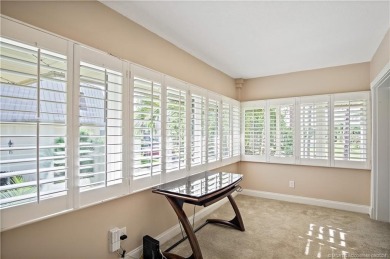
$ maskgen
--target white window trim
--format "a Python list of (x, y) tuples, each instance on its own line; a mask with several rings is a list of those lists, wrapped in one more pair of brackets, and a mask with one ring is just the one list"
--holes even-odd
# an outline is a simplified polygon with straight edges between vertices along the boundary
[[(12, 207), (5, 208), (0, 211), (2, 220), (1, 230), (9, 229), (30, 222), (34, 222), (41, 218), (60, 213), (63, 213), (72, 210), (74, 206), (73, 202), (74, 190), (73, 180), (74, 172), (72, 167), (72, 163), (68, 163), (72, 155), (68, 152), (72, 149), (69, 141), (66, 148), (68, 155), (67, 161), (68, 165), (67, 173), (68, 179), (68, 186), (67, 195), (40, 200), (39, 204), (35, 202)], [(20, 42), (40, 48), (62, 54), (67, 57), (67, 100), (71, 100), (72, 92), (72, 87), (71, 80), (73, 77), (73, 44), (61, 38), (45, 33), (41, 31), (1, 17), (1, 36)], [(67, 103), (67, 129), (73, 125), (73, 121), (70, 112), (71, 108), (71, 104)], [(67, 132), (68, 141), (72, 139), (70, 132)]]
[[(120, 187), (113, 185), (117, 190), (113, 191), (107, 187), (98, 189), (95, 195), (90, 191), (79, 193), (78, 158), (78, 147), (79, 125), (78, 121), (79, 107), (78, 93), (73, 86), (78, 85), (78, 75), (72, 73), (78, 70), (80, 52), (79, 47), (87, 49), (105, 56), (110, 56), (106, 59), (118, 59), (107, 53), (86, 46), (77, 42), (5, 16), (1, 14), (2, 30), (1, 35), (16, 41), (32, 45), (56, 52), (63, 53), (63, 49), (67, 51), (68, 69), (67, 117), (68, 157), (68, 194), (60, 199), (53, 198), (44, 200), (39, 204), (30, 203), (1, 210), (2, 222), (2, 231), (33, 222), (48, 218), (95, 204), (110, 200), (129, 194), (148, 189), (165, 181), (164, 158), (162, 162), (162, 173), (150, 179), (141, 181), (133, 180), (132, 168), (133, 164), (133, 101), (134, 75), (153, 81), (161, 83), (161, 100), (164, 101), (165, 75), (161, 73), (122, 59), (122, 66), (124, 85), (122, 95), (122, 108), (123, 112), (122, 131), (123, 142), (122, 149), (123, 155), (122, 167), (124, 180)], [(187, 167), (183, 176), (197, 173), (240, 161), (240, 156), (222, 160), (221, 155), (221, 142), (218, 150), (220, 159), (213, 163), (207, 163), (207, 153), (206, 157), (206, 163), (199, 166), (191, 167), (190, 162), (190, 119), (190, 113), (187, 114)], [(235, 105), (240, 106), (239, 102), (200, 87), (183, 82), (187, 87), (188, 98), (186, 103), (191, 104), (191, 92), (206, 97), (206, 112), (208, 108), (208, 100), (209, 96), (220, 101), (223, 97)], [(164, 116), (162, 116), (162, 152), (165, 152), (164, 140)], [(219, 129), (221, 132), (221, 107), (219, 107)], [(162, 104), (162, 114), (166, 114), (164, 102)], [(206, 136), (206, 149), (208, 145), (208, 140)], [(191, 106), (186, 106), (189, 113)], [(97, 58), (91, 55), (91, 59)], [(206, 118), (206, 129), (208, 120)]]
[[(331, 100), (331, 95), (315, 95), (317, 96), (312, 96), (296, 97), (296, 121), (297, 119), (296, 128), (296, 147), (295, 151), (296, 157), (296, 164), (306, 165), (319, 166), (329, 167), (331, 166), (332, 148), (331, 149), (332, 144), (331, 133), (332, 123), (331, 116), (333, 115), (332, 111)], [(301, 104), (309, 102), (328, 102), (328, 123), (329, 121), (328, 128), (328, 159), (317, 159), (301, 158), (301, 133), (300, 121), (301, 117)]]
[(219, 145), (217, 150), (218, 154), (218, 158), (216, 161), (210, 162), (209, 163), (208, 156), (208, 142), (209, 138), (208, 131), (208, 123), (209, 119), (207, 115), (207, 138), (206, 136), (207, 142), (206, 146), (207, 148), (206, 156), (207, 158), (207, 170), (212, 170), (222, 166), (222, 158), (221, 154), (222, 148), (222, 137), (221, 139), (222, 131), (221, 127), (222, 115), (221, 109), (222, 105), (222, 100), (221, 96), (212, 92), (208, 91), (207, 96), (207, 109), (206, 111), (208, 115), (209, 104), (209, 100), (211, 99), (217, 102), (218, 108), (218, 133), (219, 141), (218, 139)]
[[(134, 133), (133, 116), (134, 112), (133, 107), (133, 102), (134, 78), (137, 77), (161, 84), (161, 98), (160, 96), (161, 104), (161, 113), (163, 113), (165, 108), (163, 101), (165, 97), (164, 84), (164, 78), (163, 74), (157, 72), (137, 65), (131, 64), (131, 79), (130, 88), (131, 94), (130, 98), (132, 103), (130, 111), (130, 118), (131, 124), (130, 133), (131, 145), (130, 158), (131, 162), (130, 181), (130, 187), (131, 193), (138, 192), (158, 185), (163, 182), (163, 173), (148, 177), (138, 179), (134, 179), (133, 171), (133, 164), (134, 152), (133, 145)], [(163, 132), (165, 132), (165, 127), (162, 120), (161, 123), (162, 126), (161, 131), (161, 152), (165, 152), (165, 148), (163, 143), (165, 138), (163, 138)], [(162, 173), (164, 169), (164, 160), (162, 160)], [(163, 118), (164, 116), (160, 117)]]
[[(240, 161), (241, 147), (241, 143), (239, 143), (238, 148), (238, 155), (234, 155), (234, 132), (233, 113), (233, 109), (234, 107), (238, 108), (239, 114), (240, 117), (241, 113), (241, 106), (239, 101), (230, 98), (224, 97), (223, 98), (223, 102), (231, 104), (230, 105), (230, 131), (231, 135), (230, 136), (231, 152), (230, 157), (222, 159), (222, 164), (223, 166), (238, 162)], [(238, 127), (239, 133), (239, 137), (241, 140), (241, 119), (239, 116), (239, 129)]]
[[(122, 96), (123, 122), (122, 126), (123, 142), (123, 184), (113, 192), (110, 188), (101, 188), (98, 194), (94, 195), (89, 191), (80, 194), (78, 184), (78, 144), (79, 128), (77, 116), (79, 108), (78, 95), (73, 86), (78, 85), (77, 76), (73, 71), (77, 71), (75, 63), (79, 63), (77, 46), (73, 52), (74, 45), (78, 44), (93, 51), (110, 55), (95, 49), (86, 47), (81, 44), (63, 37), (1, 15), (2, 29), (1, 35), (16, 41), (22, 42), (59, 53), (67, 53), (68, 67), (67, 111), (68, 163), (68, 195), (62, 197), (43, 200), (38, 204), (31, 203), (0, 210), (2, 218), (2, 231), (8, 229), (61, 214), (94, 204), (102, 202), (147, 189), (166, 181), (165, 175), (165, 155), (162, 159), (162, 173), (147, 179), (133, 180), (133, 99), (134, 79), (135, 75), (161, 84), (161, 109), (162, 116), (161, 121), (162, 125), (161, 132), (161, 153), (165, 154), (165, 96), (166, 82), (170, 77), (158, 72), (128, 61), (123, 60), (121, 68), (124, 76), (124, 86)], [(207, 170), (211, 170), (222, 166), (240, 161), (273, 162), (266, 156), (245, 156), (243, 146), (244, 130), (243, 115), (246, 108), (261, 106), (265, 109), (265, 115), (266, 135), (269, 130), (269, 103), (275, 103), (294, 100), (296, 109), (300, 100), (296, 98), (288, 98), (272, 100), (247, 102), (240, 102), (194, 85), (183, 82), (186, 86), (187, 96), (187, 116), (186, 121), (187, 153), (186, 162), (188, 167), (176, 177), (182, 177)], [(206, 163), (198, 166), (191, 167), (190, 144), (190, 117), (191, 93), (195, 93), (206, 98), (206, 113), (208, 109), (208, 102), (209, 98), (219, 101), (219, 160), (207, 164), (208, 151), (206, 151)], [(223, 101), (231, 102), (230, 115), (231, 117), (233, 104), (240, 107), (241, 151), (239, 156), (222, 159), (222, 125), (221, 121), (222, 113), (221, 105)], [(355, 162), (344, 164), (330, 160), (330, 167), (369, 169), (371, 156), (371, 128), (368, 126), (367, 137), (367, 163), (359, 164)], [(330, 110), (333, 110), (334, 99), (341, 98), (342, 94), (332, 94), (331, 97)], [(333, 135), (331, 130), (330, 139), (330, 154), (333, 158)], [(308, 164), (294, 156), (295, 160), (290, 163), (294, 164)], [(367, 124), (371, 124), (370, 111), (370, 105), (368, 106)], [(295, 155), (297, 151), (298, 138), (295, 138)], [(299, 122), (298, 112), (295, 116), (295, 125)], [(333, 128), (333, 117), (330, 113), (331, 129)], [(268, 135), (266, 136), (266, 147), (269, 146)], [(295, 134), (297, 135), (299, 127), (295, 126)], [(206, 137), (206, 148), (208, 148), (208, 137)], [(208, 117), (205, 124), (208, 130)], [(367, 95), (367, 92), (361, 92), (362, 95)], [(350, 97), (352, 93), (344, 93)]]
[[(279, 163), (315, 166), (344, 168), (361, 169), (371, 169), (371, 128), (367, 126), (367, 161), (363, 162), (357, 161), (334, 161), (334, 130), (333, 132), (334, 125), (333, 114), (334, 102), (338, 100), (363, 99), (367, 101), (367, 125), (371, 125), (371, 118), (370, 95), (370, 91), (363, 91), (359, 92), (340, 93), (332, 94), (286, 98), (267, 100), (241, 102), (241, 161), (275, 163)], [(300, 114), (299, 110), (301, 101), (316, 100), (320, 101), (329, 100), (329, 160), (309, 159), (302, 159), (300, 156)], [(271, 104), (290, 104), (294, 102), (295, 107), (294, 132), (294, 151), (295, 153), (293, 158), (278, 161), (278, 159), (271, 159), (269, 156), (269, 140), (268, 136), (269, 128), (269, 110)], [(244, 139), (245, 129), (245, 110), (266, 107), (266, 135), (267, 157), (259, 156), (253, 156), (245, 155)]]
[[(204, 171), (207, 170), (207, 149), (208, 143), (207, 132), (208, 124), (207, 113), (208, 105), (207, 90), (201, 88), (193, 85), (191, 85), (189, 94), (191, 100), (192, 93), (193, 94), (206, 98), (205, 99), (205, 108), (204, 106), (205, 112), (205, 118), (206, 138), (205, 149), (206, 155), (204, 163), (203, 163), (199, 165), (192, 166), (191, 163), (191, 143), (189, 143), (188, 148), (189, 146), (188, 155), (189, 153), (189, 158), (188, 162), (189, 166), (188, 171), (190, 176), (191, 175), (196, 174)], [(191, 136), (190, 127), (186, 127), (188, 128), (188, 138), (190, 142)], [(187, 111), (191, 112), (191, 103), (189, 102), (190, 107)], [(190, 113), (189, 117), (189, 119), (191, 115)]]
[[(335, 101), (344, 100), (363, 99), (367, 101), (367, 146), (366, 150), (367, 154), (367, 160), (363, 162), (364, 161), (347, 161), (335, 160), (333, 154), (331, 158), (331, 162), (334, 167), (344, 168), (361, 169), (371, 169), (371, 128), (371, 104), (370, 91), (362, 91), (360, 92), (354, 92), (346, 93), (332, 94), (332, 111), (334, 106)], [(332, 129), (332, 144), (331, 148), (333, 153), (334, 147), (334, 134), (333, 136), (334, 120), (332, 115), (331, 127)], [(332, 114), (333, 116), (333, 111)]]
[[(74, 71), (74, 85), (77, 91), (74, 91), (73, 100), (77, 105), (73, 105), (77, 108), (77, 118), (79, 118), (79, 113), (78, 109), (79, 105), (79, 96), (78, 91), (80, 83), (80, 62), (85, 62), (109, 69), (122, 72), (123, 76), (123, 89), (126, 88), (126, 70), (127, 64), (115, 57), (109, 55), (105, 53), (96, 51), (76, 44), (75, 46)], [(81, 207), (88, 206), (92, 204), (100, 203), (101, 201), (108, 200), (128, 194), (128, 184), (127, 175), (124, 171), (123, 162), (122, 163), (122, 171), (123, 179), (121, 184), (117, 184), (110, 186), (103, 187), (80, 192), (80, 186), (77, 190), (78, 200), (78, 206)], [(74, 132), (74, 137), (77, 143), (79, 138), (79, 126), (77, 126), (77, 131)], [(79, 155), (79, 145), (77, 149), (72, 151), (75, 153), (75, 158), (78, 162)], [(124, 112), (122, 106), (122, 119), (123, 121), (125, 112)], [(76, 173), (79, 171), (79, 163), (77, 163)], [(122, 93), (122, 105), (125, 101), (124, 96)], [(122, 161), (126, 161), (122, 151)], [(123, 132), (123, 123), (122, 125), (122, 134)]]
[[(296, 119), (296, 115), (295, 111), (296, 103), (295, 98), (284, 98), (280, 99), (276, 99), (268, 100), (267, 103), (267, 107), (266, 111), (267, 117), (266, 131), (268, 135), (267, 142), (267, 162), (273, 163), (290, 164), (295, 164), (296, 162), (296, 141), (295, 137), (296, 125), (297, 120)], [(270, 153), (270, 144), (269, 137), (270, 127), (269, 129), (270, 121), (270, 109), (274, 106), (278, 106), (280, 105), (293, 105), (293, 109), (294, 113), (293, 118), (294, 119), (293, 126), (294, 133), (293, 146), (293, 155), (290, 157), (279, 157), (271, 156)]]
[[(267, 128), (268, 122), (267, 124), (268, 119), (267, 112), (267, 101), (261, 100), (259, 101), (255, 101), (241, 102), (241, 155), (240, 160), (242, 161), (255, 162), (267, 162), (267, 156), (268, 136), (268, 132)], [(264, 109), (265, 139), (265, 145), (266, 151), (264, 155), (246, 155), (245, 152), (245, 111), (248, 110), (256, 109), (259, 108)]]
[[(164, 130), (162, 134), (163, 143), (162, 162), (164, 166), (162, 171), (163, 173), (163, 183), (175, 180), (187, 176), (188, 154), (188, 141), (189, 137), (188, 133), (189, 133), (188, 129), (190, 124), (190, 119), (188, 116), (188, 110), (190, 109), (190, 105), (188, 102), (188, 93), (189, 87), (187, 83), (169, 76), (165, 76), (165, 79), (163, 85), (164, 90), (165, 94), (164, 99), (162, 99), (162, 106), (165, 107), (162, 111), (162, 118), (164, 118), (164, 121), (162, 121), (162, 128)], [(185, 97), (186, 103), (186, 132), (186, 144), (185, 148), (186, 160), (186, 165), (184, 169), (180, 169), (172, 171), (168, 173), (166, 170), (166, 125), (165, 121), (167, 117), (167, 113), (166, 106), (167, 108), (166, 95), (168, 85), (172, 87), (179, 90), (185, 91), (186, 95)]]

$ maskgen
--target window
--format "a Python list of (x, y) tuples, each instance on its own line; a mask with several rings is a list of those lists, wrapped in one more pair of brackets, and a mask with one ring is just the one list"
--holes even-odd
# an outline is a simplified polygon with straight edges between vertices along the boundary
[(226, 159), (231, 157), (232, 155), (232, 138), (231, 140), (232, 132), (231, 116), (230, 107), (231, 107), (229, 103), (223, 102), (222, 105), (222, 159)]
[(1, 56), (0, 97), (0, 183), (2, 230), (116, 198), (178, 178), (238, 161), (240, 153), (240, 108), (239, 102), (159, 73), (107, 54), (2, 17), (2, 29), (0, 39)]
[(239, 161), (240, 161), (240, 137), (241, 139), (240, 130), (240, 103), (234, 100), (226, 98), (222, 98), (222, 104), (221, 127), (221, 139), (222, 165), (224, 165)]
[(182, 171), (186, 169), (186, 127), (187, 123), (186, 118), (186, 100), (187, 96), (186, 85), (172, 78), (166, 78), (167, 85), (166, 96), (166, 128), (165, 161), (165, 166), (168, 179), (167, 180), (186, 176), (180, 172), (176, 175), (171, 176), (172, 172), (181, 170)]
[(122, 177), (122, 131), (121, 122), (122, 112), (121, 108), (122, 74), (114, 71), (92, 65), (87, 63), (81, 62), (80, 67), (80, 94), (85, 101), (85, 107), (80, 102), (80, 146), (79, 150), (80, 158), (80, 187), (82, 191), (114, 184), (121, 181)]
[(80, 206), (98, 202), (102, 199), (111, 198), (126, 192), (124, 185), (125, 184), (123, 172), (123, 160), (122, 105), (124, 77), (123, 61), (109, 55), (88, 49), (77, 45), (76, 49), (79, 65), (77, 73), (79, 88), (78, 90), (79, 110), (78, 153), (79, 167), (78, 172), (80, 199)]
[(242, 151), (241, 160), (246, 161), (296, 164), (368, 169), (370, 165), (369, 128), (370, 123), (369, 116), (369, 92), (349, 93), (290, 98), (245, 102), (241, 104), (243, 112), (243, 128)]
[(159, 75), (147, 70), (137, 67), (133, 73), (133, 149), (133, 182), (135, 190), (151, 186), (160, 183), (160, 179), (162, 170), (162, 161), (161, 114), (161, 106), (162, 108), (161, 98), (162, 88), (159, 79), (161, 80)]
[(68, 210), (73, 205), (68, 199), (72, 183), (68, 178), (72, 171), (69, 167), (69, 136), (66, 128), (70, 125), (67, 102), (69, 94), (68, 79), (70, 77), (68, 69), (68, 45), (66, 41), (46, 34), (34, 29), (28, 29), (24, 26), (2, 18), (2, 30), (0, 40), (1, 63), (0, 68), (0, 157), (0, 205), (3, 230), (40, 217)]
[(269, 154), (268, 152), (270, 162), (291, 163), (295, 161), (294, 152), (294, 142), (295, 116), (294, 112), (295, 108), (295, 104), (294, 101), (281, 99), (279, 100), (273, 100), (269, 102), (269, 110), (268, 114), (269, 118), (269, 137), (268, 135)]
[(334, 162), (335, 166), (346, 167), (369, 167), (368, 152), (368, 141), (369, 119), (368, 121), (369, 96), (365, 91), (360, 93), (340, 94), (334, 96), (333, 118), (334, 146), (333, 150), (334, 154)]
[(240, 120), (240, 103), (236, 104), (238, 105), (233, 105), (232, 112), (232, 118), (233, 128), (232, 126), (233, 132), (232, 136), (233, 140), (233, 157), (239, 156), (240, 154), (240, 148), (241, 144), (240, 141), (241, 137)]
[(235, 105), (233, 105), (232, 110), (232, 156), (235, 157), (240, 156), (240, 106), (239, 102)]
[(322, 96), (312, 97), (304, 97), (300, 98), (299, 108), (300, 118), (300, 130), (299, 134), (300, 138), (300, 159), (302, 164), (308, 164), (329, 166), (329, 150), (329, 130), (330, 122), (329, 117), (330, 101), (330, 97), (326, 95)]
[(243, 129), (242, 150), (243, 154), (242, 156), (242, 160), (247, 161), (266, 161), (266, 110), (265, 102), (247, 102), (242, 105), (243, 115)]
[(67, 136), (66, 132), (67, 66), (67, 57), (57, 53), (34, 47), (4, 38), (0, 38), (2, 58), (1, 67), (1, 90), (0, 94), (1, 110), (0, 116), (1, 120), (1, 204), (2, 208), (33, 202), (39, 202), (44, 199), (67, 194)]
[(220, 102), (214, 99), (209, 98), (208, 101), (208, 163), (215, 162), (219, 160), (220, 158), (220, 126), (219, 122), (220, 110), (219, 111), (220, 106)]
[(206, 151), (206, 145), (207, 129), (206, 122), (207, 124), (206, 101), (206, 97), (196, 93), (191, 93), (191, 119), (190, 123), (191, 127), (191, 169), (192, 169), (201, 165), (205, 165), (207, 156)]

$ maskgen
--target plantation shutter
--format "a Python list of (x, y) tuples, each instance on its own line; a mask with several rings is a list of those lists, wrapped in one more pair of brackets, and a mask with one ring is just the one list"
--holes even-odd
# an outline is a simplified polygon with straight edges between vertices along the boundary
[(220, 113), (220, 101), (215, 98), (209, 97), (208, 102), (208, 153), (207, 151), (208, 159), (208, 164), (210, 170), (214, 165), (210, 165), (210, 163), (216, 162), (220, 161), (220, 120), (219, 121)]
[(191, 118), (190, 122), (191, 138), (191, 172), (198, 172), (206, 168), (207, 150), (206, 142), (207, 134), (207, 121), (206, 102), (207, 98), (203, 94), (196, 91), (191, 90)]
[(186, 166), (186, 146), (187, 148), (186, 139), (186, 127), (187, 123), (186, 118), (187, 88), (186, 84), (178, 80), (168, 77), (167, 76), (166, 81), (167, 88), (166, 93), (166, 134), (165, 155), (166, 181), (177, 179), (185, 176)]
[(240, 141), (241, 137), (240, 130), (240, 103), (238, 102), (235, 104), (233, 104), (232, 111), (232, 156), (235, 157), (239, 158), (240, 154)]
[(79, 89), (78, 93), (79, 105), (79, 127), (78, 138), (79, 146), (78, 150), (79, 160), (79, 172), (80, 206), (82, 206), (121, 195), (126, 194), (126, 184), (123, 173), (123, 154), (122, 113), (124, 77), (124, 63), (120, 60), (107, 54), (88, 49), (80, 46), (76, 46), (76, 52), (79, 57), (78, 64), (78, 81)]
[(293, 97), (288, 99), (284, 99), (272, 100), (268, 101), (268, 115), (269, 127), (268, 144), (269, 150), (268, 156), (269, 162), (284, 163), (295, 163), (295, 156), (294, 152), (295, 144), (295, 100)]
[(67, 103), (69, 91), (68, 82), (69, 75), (68, 52), (69, 46), (67, 41), (17, 23), (1, 18), (2, 30), (0, 40), (1, 63), (0, 68), (0, 157), (0, 206), (3, 230), (34, 219), (53, 214), (69, 209), (72, 205), (69, 199), (70, 185), (69, 177), (70, 171), (68, 161), (68, 134), (67, 129), (69, 122), (68, 107)]
[(266, 129), (266, 103), (262, 101), (258, 102), (247, 102), (242, 104), (242, 124), (243, 128), (242, 147), (242, 154), (241, 159), (244, 161), (266, 161), (266, 138), (267, 134)]
[(369, 92), (356, 92), (358, 93), (338, 94), (334, 95), (333, 115), (334, 146), (333, 150), (334, 154), (334, 166), (338, 167), (361, 168), (369, 168), (370, 164), (368, 158), (369, 151), (368, 144), (369, 129), (370, 125), (369, 120)]
[(231, 105), (228, 103), (223, 101), (222, 104), (222, 159), (226, 159), (231, 157), (232, 155), (232, 140), (231, 138), (232, 134), (232, 130), (231, 125), (232, 127), (231, 116)]
[(134, 66), (133, 70), (133, 109), (131, 113), (133, 116), (133, 135), (132, 139), (133, 151), (133, 173), (132, 178), (133, 190), (138, 190), (156, 185), (161, 182), (162, 164), (162, 132), (161, 128), (162, 110), (162, 88), (161, 84), (162, 78), (160, 74), (140, 67)]
[(301, 97), (299, 103), (299, 140), (298, 146), (299, 144), (300, 164), (330, 166), (330, 140), (330, 121), (329, 117), (330, 111), (330, 97), (326, 95), (321, 96)]

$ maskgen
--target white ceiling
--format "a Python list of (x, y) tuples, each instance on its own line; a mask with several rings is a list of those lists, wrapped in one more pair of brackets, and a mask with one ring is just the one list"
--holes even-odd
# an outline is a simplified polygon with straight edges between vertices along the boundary
[(345, 2), (331, 1), (290, 1), (286, 2), (274, 1), (241, 2), (237, 1), (167, 1), (100, 1), (106, 5), (203, 61), (234, 78), (250, 78), (357, 63), (370, 61), (389, 27), (389, 1), (374, 2), (370, 1)]

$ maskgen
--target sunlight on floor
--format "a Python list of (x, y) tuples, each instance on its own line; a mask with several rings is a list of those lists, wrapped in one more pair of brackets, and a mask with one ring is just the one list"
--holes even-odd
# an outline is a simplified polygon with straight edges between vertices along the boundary
[[(328, 225), (326, 227), (322, 226), (318, 226), (315, 224), (309, 224), (309, 228), (307, 234), (306, 232), (306, 237), (300, 236), (298, 237), (303, 240), (307, 239), (306, 245), (304, 249), (304, 254), (307, 255), (311, 254), (316, 256), (318, 258), (347, 258), (349, 253), (347, 250), (346, 236), (347, 232), (340, 228), (336, 228)], [(329, 248), (331, 252), (327, 254), (322, 254), (324, 249), (325, 248)]]

